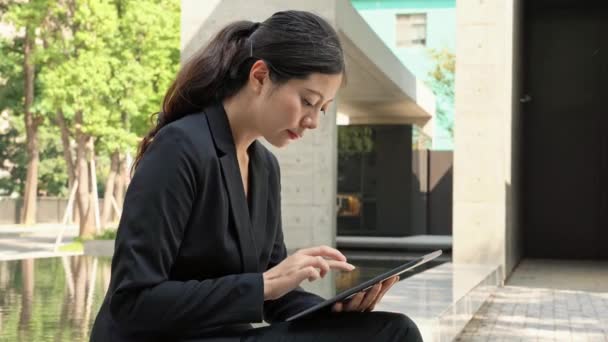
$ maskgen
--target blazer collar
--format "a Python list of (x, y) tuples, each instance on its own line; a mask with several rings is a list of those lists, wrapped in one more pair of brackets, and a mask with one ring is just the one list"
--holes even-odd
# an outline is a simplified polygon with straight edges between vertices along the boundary
[(264, 271), (259, 269), (259, 249), (264, 243), (263, 239), (266, 222), (266, 213), (268, 178), (268, 167), (263, 154), (263, 147), (256, 139), (248, 149), (249, 159), (249, 195), (252, 205), (250, 213), (244, 190), (233, 137), (228, 118), (221, 102), (215, 102), (204, 110), (208, 121), (212, 137), (217, 151), (224, 180), (228, 193), (232, 213), (237, 232), (244, 272), (255, 272)]
[(216, 149), (223, 154), (236, 154), (234, 141), (227, 115), (222, 105), (219, 101), (212, 104), (204, 109), (209, 125)]
[[(226, 154), (231, 154), (236, 155), (236, 149), (229, 121), (226, 113), (221, 102), (215, 102), (204, 110), (208, 121), (214, 143), (220, 157)], [(259, 141), (255, 140), (248, 149), (248, 153), (255, 172), (263, 172), (267, 173), (270, 166), (266, 162), (263, 152), (264, 148)]]

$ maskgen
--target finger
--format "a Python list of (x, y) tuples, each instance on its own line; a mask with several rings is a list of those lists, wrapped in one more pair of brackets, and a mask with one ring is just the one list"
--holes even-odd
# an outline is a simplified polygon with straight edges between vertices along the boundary
[(380, 292), (376, 298), (372, 306), (374, 306), (381, 301), (383, 297), (390, 288), (399, 280), (399, 276), (398, 276), (387, 279), (385, 282), (382, 283), (382, 287)]
[(314, 266), (320, 269), (320, 276), (323, 277), (330, 271), (330, 266), (328, 262), (320, 256), (316, 256), (318, 257), (311, 257), (313, 260), (313, 266)]
[(353, 265), (349, 263), (341, 261), (331, 260), (326, 260), (330, 268), (345, 271), (351, 271), (357, 268)]
[(346, 261), (346, 257), (342, 253), (336, 249), (328, 246), (319, 246), (315, 247), (312, 247), (299, 250), (297, 253), (313, 256), (321, 256), (330, 258), (336, 260), (342, 261)]
[(327, 259), (327, 260), (320, 256), (299, 255), (301, 256), (296, 256), (298, 259), (298, 263), (297, 261), (298, 268), (309, 266), (313, 266), (321, 269), (321, 276), (324, 277), (326, 273), (330, 271), (330, 269), (337, 269), (345, 271), (352, 271), (355, 267), (355, 266), (346, 262)]
[(385, 286), (381, 286), (381, 288), (379, 292), (375, 298), (374, 299), (372, 303), (368, 306), (366, 310), (371, 312), (372, 311), (373, 311), (375, 307), (382, 299), (384, 295), (390, 288), (390, 286), (386, 287)]
[(395, 276), (386, 280), (383, 284), (382, 284), (384, 288), (384, 286), (388, 286), (389, 290), (395, 283), (397, 283), (399, 279), (399, 276)]
[(318, 270), (314, 267), (313, 266), (309, 266), (301, 269), (296, 273), (296, 276), (297, 284), (301, 283), (303, 280), (307, 279), (311, 282), (315, 280), (320, 278), (320, 274)]
[(375, 301), (379, 294), (382, 288), (382, 283), (374, 285), (371, 289), (370, 289), (366, 292), (365, 296), (360, 305), (361, 312), (362, 311), (364, 311), (368, 309), (371, 305), (375, 303)]
[(305, 255), (297, 255), (296, 267), (301, 268), (305, 268), (311, 266), (319, 269), (322, 277), (330, 270), (330, 267), (326, 260), (321, 257), (317, 257)]
[(360, 292), (355, 295), (346, 303), (344, 307), (344, 311), (360, 311), (359, 308), (365, 294), (365, 292)]
[(336, 302), (332, 308), (332, 311), (335, 312), (342, 312), (343, 308), (343, 303), (341, 302), (337, 302), (337, 304)]
[(308, 280), (310, 282), (314, 281), (321, 278), (320, 271), (317, 269), (313, 267), (311, 272), (311, 275), (309, 275)]

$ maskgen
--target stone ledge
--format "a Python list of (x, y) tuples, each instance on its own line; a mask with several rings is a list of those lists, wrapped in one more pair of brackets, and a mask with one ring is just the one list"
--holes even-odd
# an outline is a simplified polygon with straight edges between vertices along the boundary
[(464, 328), (481, 306), (495, 291), (501, 284), (501, 270), (498, 266), (476, 265), (457, 265), (450, 263), (446, 263), (415, 275), (397, 283), (384, 297), (381, 303), (377, 305), (376, 310), (383, 311), (400, 312), (411, 318), (420, 328), (424, 341), (453, 341)]
[(395, 249), (415, 251), (423, 251), (441, 249), (445, 252), (452, 250), (452, 236), (436, 235), (413, 235), (415, 236), (395, 237), (349, 236), (336, 236), (336, 243), (339, 248), (353, 248), (386, 249)]
[(113, 255), (114, 251), (115, 240), (92, 240), (83, 242), (84, 251), (84, 255), (96, 256), (98, 257), (109, 256), (111, 257)]

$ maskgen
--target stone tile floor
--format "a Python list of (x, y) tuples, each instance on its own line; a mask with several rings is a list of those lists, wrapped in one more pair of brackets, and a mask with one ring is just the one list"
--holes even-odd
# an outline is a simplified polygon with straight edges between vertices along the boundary
[(489, 301), (484, 304), (456, 340), (463, 341), (595, 341), (608, 342), (608, 262), (600, 262), (539, 260), (524, 260), (508, 281), (506, 286), (498, 290)]
[(608, 342), (608, 293), (599, 293), (579, 291), (528, 288), (513, 286), (507, 286), (498, 290), (490, 301), (484, 304), (456, 341), (597, 341)]

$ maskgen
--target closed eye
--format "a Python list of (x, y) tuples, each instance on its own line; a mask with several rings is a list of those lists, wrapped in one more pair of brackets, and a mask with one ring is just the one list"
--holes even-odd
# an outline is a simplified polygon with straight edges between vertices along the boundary
[[(302, 102), (305, 106), (312, 107), (316, 107), (312, 103), (304, 98), (302, 98)], [(326, 108), (322, 108), (319, 110), (324, 116), (326, 113)]]
[(313, 105), (307, 100), (303, 98), (302, 97), (302, 101), (304, 105), (311, 107), (313, 107)]

